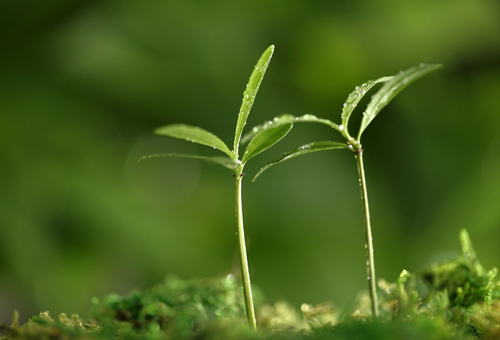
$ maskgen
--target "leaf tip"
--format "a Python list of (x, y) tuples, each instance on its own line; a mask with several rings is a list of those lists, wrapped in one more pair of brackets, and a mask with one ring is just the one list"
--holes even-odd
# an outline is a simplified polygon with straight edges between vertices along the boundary
[(141, 156), (137, 161), (139, 162), (143, 162), (151, 158), (151, 155), (143, 155), (145, 156)]
[(152, 157), (153, 159), (155, 155), (153, 154), (149, 154), (151, 155), (145, 155), (141, 156), (138, 160), (138, 162), (141, 162), (152, 159)]
[(444, 67), (444, 65), (439, 63), (420, 63), (419, 66), (422, 67), (428, 67), (432, 69), (430, 70), (435, 70)]
[(256, 181), (256, 180), (259, 176), (261, 172), (262, 168), (252, 179), (252, 183)]
[(160, 126), (162, 127), (158, 127), (153, 130), (153, 134), (156, 135), (162, 135), (163, 129), (164, 131), (165, 126)]
[(268, 54), (269, 55), (268, 58), (270, 59), (272, 56), (275, 50), (275, 45), (273, 44), (269, 46), (264, 53), (264, 54)]

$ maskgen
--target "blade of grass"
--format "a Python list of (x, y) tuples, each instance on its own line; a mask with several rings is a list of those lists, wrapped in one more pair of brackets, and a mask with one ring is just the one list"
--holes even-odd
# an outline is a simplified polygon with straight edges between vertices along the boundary
[(274, 51), (274, 45), (271, 45), (262, 55), (255, 67), (251, 75), (245, 91), (244, 90), (243, 101), (239, 113), (236, 127), (233, 151), (237, 158), (238, 156), (240, 139), (249, 114), (255, 100), (255, 98)]

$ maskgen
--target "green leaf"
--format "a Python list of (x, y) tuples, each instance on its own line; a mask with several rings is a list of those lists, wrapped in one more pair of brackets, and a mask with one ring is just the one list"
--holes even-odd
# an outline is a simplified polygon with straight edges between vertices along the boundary
[(200, 144), (212, 147), (212, 148), (217, 149), (227, 154), (229, 157), (234, 158), (234, 155), (231, 150), (227, 147), (225, 143), (212, 133), (198, 127), (182, 124), (174, 124), (165, 126), (155, 129), (154, 133), (157, 135), (170, 137), (174, 138), (181, 139), (191, 142)]
[(278, 142), (285, 137), (292, 128), (294, 124), (288, 123), (263, 130), (256, 135), (250, 142), (243, 156), (242, 164), (245, 164), (248, 160), (269, 148)]
[(204, 161), (221, 165), (233, 171), (240, 165), (239, 161), (230, 158), (224, 157), (209, 157), (197, 155), (193, 155), (181, 154), (169, 153), (171, 154), (152, 154), (143, 156), (138, 160), (141, 161), (148, 160), (158, 158), (171, 158), (169, 157), (178, 158), (186, 158), (203, 160)]
[(258, 173), (254, 176), (253, 181), (265, 171), (269, 168), (284, 161), (306, 154), (314, 152), (329, 150), (340, 149), (349, 149), (349, 145), (342, 143), (327, 141), (321, 142), (315, 142), (303, 145), (293, 150), (287, 152), (283, 155), (277, 159), (260, 169)]
[(290, 114), (284, 114), (273, 119), (260, 125), (254, 127), (250, 132), (246, 134), (242, 137), (241, 142), (243, 144), (247, 142), (255, 136), (259, 132), (276, 126), (290, 123), (303, 122), (321, 123), (333, 128), (339, 130), (339, 126), (331, 121), (326, 119), (322, 119), (310, 114), (308, 114), (298, 117), (296, 117)]
[(341, 116), (342, 121), (341, 130), (345, 132), (347, 138), (349, 136), (348, 131), (348, 125), (349, 119), (353, 111), (359, 102), (363, 97), (372, 87), (381, 82), (386, 82), (392, 79), (394, 77), (383, 77), (378, 79), (368, 81), (360, 86), (357, 86), (354, 91), (350, 93), (347, 99), (343, 105), (343, 108)]
[(414, 66), (396, 75), (381, 88), (373, 97), (364, 113), (357, 139), (360, 140), (362, 134), (366, 128), (376, 116), (397, 94), (414, 81), (423, 76), (443, 66), (439, 64), (423, 64)]
[(271, 45), (261, 56), (252, 73), (243, 96), (243, 101), (239, 113), (236, 127), (234, 143), (234, 154), (238, 156), (239, 145), (243, 129), (246, 123), (249, 114), (255, 100), (255, 98), (274, 51), (274, 45)]
[(283, 115), (276, 117), (272, 120), (266, 122), (262, 124), (256, 126), (251, 129), (251, 131), (243, 135), (241, 139), (240, 144), (245, 144), (249, 142), (255, 135), (263, 130), (280, 125), (281, 125), (293, 122), (294, 118), (296, 117), (290, 114), (283, 114)]

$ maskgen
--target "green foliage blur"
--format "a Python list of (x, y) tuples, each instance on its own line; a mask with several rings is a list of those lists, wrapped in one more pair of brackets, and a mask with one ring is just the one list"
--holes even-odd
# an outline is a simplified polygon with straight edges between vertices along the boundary
[[(137, 163), (141, 155), (158, 152), (217, 154), (213, 149), (151, 135), (155, 127), (176, 122), (202, 126), (231, 144), (242, 94), (253, 66), (266, 47), (275, 43), (276, 50), (247, 123), (247, 128), (284, 113), (299, 115), (310, 113), (339, 122), (343, 102), (356, 85), (422, 62), (442, 63), (446, 67), (411, 84), (387, 106), (363, 136), (378, 277), (394, 281), (402, 269), (413, 271), (435, 261), (453, 258), (457, 253), (456, 240), (460, 229), (467, 227), (479, 258), (486, 268), (500, 265), (500, 2), (492, 0), (352, 1), (170, 1), (92, 0), (16, 1), (0, 0), (0, 321), (9, 320), (13, 309), (19, 310), (22, 318), (44, 311), (86, 314), (92, 297), (148, 287), (172, 273), (184, 278), (214, 277), (238, 269), (233, 177), (219, 167), (185, 159), (166, 159)], [(271, 169), (256, 182), (243, 181), (243, 197), (249, 261), (253, 280), (270, 300), (286, 299), (296, 306), (328, 300), (346, 308), (367, 285), (362, 214), (355, 160), (350, 152), (334, 151), (309, 155)], [(311, 141), (332, 139), (332, 131), (323, 125), (298, 125), (279, 145), (257, 157), (244, 171), (251, 176), (264, 164), (289, 149)], [(354, 115), (359, 118), (364, 102)]]

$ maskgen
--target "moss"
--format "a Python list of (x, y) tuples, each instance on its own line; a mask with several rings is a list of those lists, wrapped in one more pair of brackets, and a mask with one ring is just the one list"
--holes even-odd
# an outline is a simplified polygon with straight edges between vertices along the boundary
[(185, 337), (204, 332), (208, 329), (222, 329), (224, 325), (230, 324), (236, 328), (245, 329), (244, 304), (241, 289), (233, 275), (221, 278), (201, 280), (182, 280), (174, 276), (167, 277), (164, 282), (148, 289), (143, 292), (135, 291), (124, 297), (115, 294), (107, 296), (101, 301), (93, 299), (92, 316), (99, 323), (111, 328), (118, 326), (121, 333), (126, 333), (130, 336), (145, 334), (154, 336), (166, 331), (170, 336)]
[(460, 236), (463, 253), (455, 260), (438, 264), (434, 264), (420, 272), (419, 275), (425, 282), (430, 290), (429, 296), (432, 298), (437, 292), (446, 292), (448, 301), (450, 307), (468, 307), (478, 302), (483, 301), (490, 305), (494, 297), (500, 297), (500, 292), (495, 279), (497, 272), (496, 268), (486, 272), (477, 259), (468, 235), (466, 231), (462, 230)]
[(464, 229), (460, 235), (462, 253), (455, 260), (432, 265), (414, 274), (403, 271), (395, 283), (379, 279), (380, 307), (380, 317), (375, 321), (371, 321), (370, 302), (367, 292), (361, 292), (355, 305), (350, 311), (342, 313), (330, 303), (315, 305), (302, 304), (300, 313), (284, 301), (273, 304), (262, 303), (262, 295), (256, 290), (259, 332), (253, 332), (247, 327), (241, 288), (234, 276), (201, 280), (182, 280), (174, 276), (167, 277), (164, 282), (143, 291), (135, 291), (125, 296), (113, 294), (100, 300), (96, 298), (92, 299), (91, 320), (85, 321), (74, 315), (61, 314), (54, 319), (47, 311), (20, 326), (18, 312), (14, 313), (11, 325), (0, 324), (0, 340), (61, 339), (129, 339), (133, 340), (208, 339), (240, 339), (244, 340), (285, 339), (371, 339), (417, 339), (440, 340), (463, 339), (500, 339), (500, 281), (496, 280), (497, 269), (485, 271), (476, 257), (467, 233)]
[(460, 234), (462, 253), (454, 260), (428, 266), (415, 275), (403, 270), (397, 283), (386, 283), (383, 279), (378, 283), (384, 295), (381, 303), (384, 314), (386, 320), (401, 319), (410, 321), (421, 315), (425, 316), (429, 319), (445, 324), (451, 334), (456, 334), (468, 338), (483, 338), (500, 339), (500, 281), (496, 280), (497, 271), (496, 267), (486, 272), (478, 260), (466, 231), (462, 230)]

